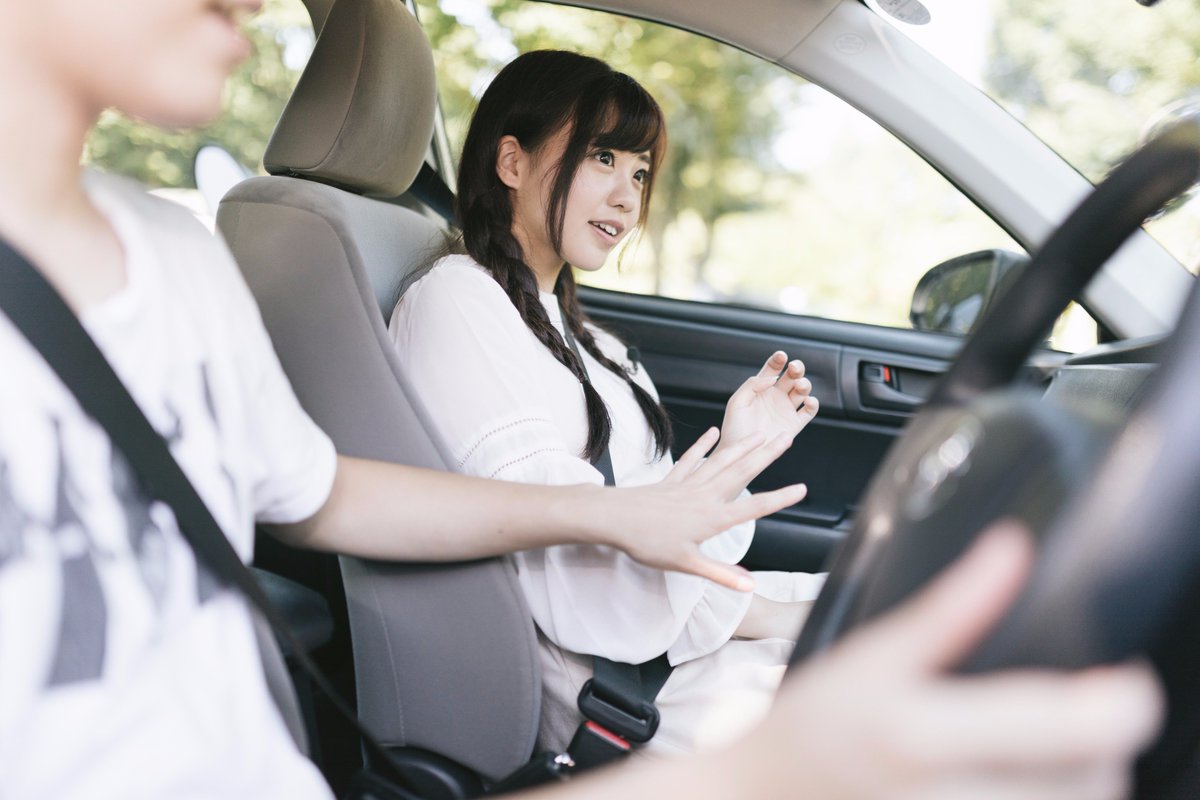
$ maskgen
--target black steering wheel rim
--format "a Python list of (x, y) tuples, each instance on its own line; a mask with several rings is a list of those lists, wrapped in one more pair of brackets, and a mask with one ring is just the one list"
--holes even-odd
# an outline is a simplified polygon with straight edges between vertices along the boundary
[[(1200, 417), (1186, 367), (1200, 364), (1200, 297), (1194, 289), (1153, 383), (1124, 426), (1098, 455), (1094, 474), (1073, 491), (1040, 532), (1038, 558), (1026, 589), (1003, 620), (963, 669), (975, 671), (1014, 666), (1084, 667), (1150, 653), (1166, 677), (1173, 711), (1167, 734), (1143, 768), (1139, 786), (1153, 786), (1156, 793), (1180, 775), (1200, 736), (1200, 710), (1175, 712), (1176, 703), (1200, 707), (1200, 689), (1192, 689), (1190, 677), (1200, 671), (1200, 652), (1159, 652), (1177, 631), (1181, 609), (1200, 611), (1200, 588), (1191, 589), (1189, 578), (1200, 573), (1200, 527), (1194, 522), (1195, 497), (1200, 488)], [(900, 524), (903, 482), (895, 476), (915, 467), (931, 445), (946, 441), (936, 426), (959, 425), (1009, 384), (1060, 312), (1146, 218), (1200, 178), (1200, 126), (1188, 122), (1164, 132), (1115, 169), (1054, 233), (968, 341), (927, 404), (896, 443), (869, 486), (854, 527), (835, 555), (827, 582), (800, 637), (792, 664), (828, 647), (856, 625), (883, 609), (864, 615), (858, 607), (872, 586), (887, 580), (887, 571), (907, 568), (883, 560), (885, 549), (895, 557), (894, 539), (910, 534)], [(979, 534), (979, 524), (966, 531), (943, 525), (943, 530), (925, 533), (956, 540), (938, 559), (918, 566), (926, 580)], [(1086, 553), (1088, 569), (1080, 569), (1080, 555)], [(1173, 465), (1168, 475), (1161, 474), (1163, 464)]]
[(1009, 290), (992, 305), (977, 331), (968, 339), (956, 360), (930, 396), (929, 407), (966, 402), (989, 390), (1009, 384), (1063, 309), (1076, 298), (1119, 247), (1151, 216), (1171, 200), (1192, 187), (1200, 176), (1200, 125), (1186, 123), (1170, 128), (1131, 155), (1097, 186), (1047, 240)]

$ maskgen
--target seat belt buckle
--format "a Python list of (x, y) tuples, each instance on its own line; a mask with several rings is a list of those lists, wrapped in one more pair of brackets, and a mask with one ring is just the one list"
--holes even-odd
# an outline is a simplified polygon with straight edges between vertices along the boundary
[(579, 726), (567, 749), (566, 753), (578, 769), (589, 769), (607, 764), (623, 758), (633, 751), (633, 746), (625, 739), (593, 721), (588, 720)]
[[(586, 718), (598, 724), (606, 733), (613, 734), (627, 744), (631, 742), (640, 744), (648, 741), (655, 735), (660, 719), (658, 710), (653, 703), (641, 702), (633, 705), (603, 691), (603, 687), (597, 685), (594, 679), (588, 679), (583, 686), (577, 700), (579, 709)], [(582, 725), (577, 737), (584, 731)]]

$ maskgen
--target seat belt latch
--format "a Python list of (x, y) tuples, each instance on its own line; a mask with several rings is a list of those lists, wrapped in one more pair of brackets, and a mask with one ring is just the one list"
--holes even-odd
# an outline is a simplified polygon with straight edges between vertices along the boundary
[(593, 721), (588, 720), (579, 726), (567, 749), (567, 753), (576, 766), (581, 769), (591, 769), (620, 759), (632, 752), (633, 747), (628, 741)]
[(655, 735), (660, 719), (658, 710), (653, 703), (644, 701), (631, 704), (628, 700), (608, 693), (593, 678), (585, 682), (578, 697), (578, 707), (583, 715), (610, 733), (625, 741), (640, 744), (648, 741)]

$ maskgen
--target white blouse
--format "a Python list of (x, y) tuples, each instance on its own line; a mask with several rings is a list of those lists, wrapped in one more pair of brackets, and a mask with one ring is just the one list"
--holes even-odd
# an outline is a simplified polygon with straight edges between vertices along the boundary
[[(402, 363), (454, 459), (453, 467), (462, 473), (525, 483), (554, 484), (604, 483), (601, 474), (582, 456), (588, 431), (583, 391), (577, 379), (536, 339), (498, 283), (468, 255), (454, 255), (444, 258), (407, 290), (392, 315), (389, 327)], [(642, 566), (618, 550), (602, 546), (569, 545), (523, 552), (513, 556), (534, 619), (548, 640), (564, 650), (638, 664), (665, 652), (673, 665), (713, 653), (730, 639), (749, 606), (751, 595), (726, 589), (696, 577)], [(672, 467), (670, 455), (656, 459), (650, 428), (626, 383), (581, 351), (591, 380), (608, 408), (612, 423), (610, 450), (617, 485), (630, 486), (658, 482)], [(740, 561), (754, 536), (752, 522), (728, 530), (702, 544), (703, 553), (727, 563)], [(619, 364), (629, 364), (625, 348), (615, 337), (594, 328), (600, 349)], [(556, 296), (543, 292), (541, 299), (556, 329), (563, 331)], [(655, 397), (657, 393), (645, 370), (638, 366), (633, 379)]]

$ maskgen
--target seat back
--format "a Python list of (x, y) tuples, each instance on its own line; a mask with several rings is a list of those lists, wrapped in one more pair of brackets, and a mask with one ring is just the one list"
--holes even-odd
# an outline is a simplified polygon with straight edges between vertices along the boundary
[[(341, 454), (441, 469), (449, 462), (398, 362), (384, 325), (404, 275), (444, 242), (443, 230), (426, 216), (378, 198), (401, 194), (415, 178), (431, 140), (436, 100), (432, 54), (421, 29), (400, 0), (340, 0), (329, 9), (309, 63), (276, 128), (263, 162), (273, 175), (242, 181), (223, 199), (216, 219), (253, 291), (284, 368), (307, 412), (328, 432)], [(386, 745), (434, 751), (495, 780), (527, 761), (534, 745), (540, 704), (540, 672), (532, 620), (510, 563), (500, 559), (449, 565), (389, 564), (342, 557), (341, 564), (353, 644), (359, 715)]]

